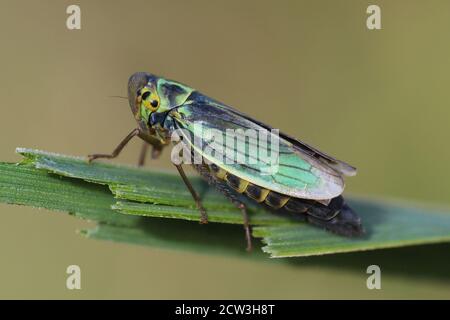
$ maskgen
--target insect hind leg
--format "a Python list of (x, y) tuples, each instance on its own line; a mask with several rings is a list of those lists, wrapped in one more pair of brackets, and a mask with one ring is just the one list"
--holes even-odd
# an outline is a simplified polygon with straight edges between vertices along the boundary
[(243, 217), (243, 223), (247, 245), (246, 250), (251, 252), (252, 248), (251, 228), (250, 226), (249, 219), (246, 206), (242, 203), (240, 203), (237, 205), (240, 210), (241, 210)]
[(243, 217), (243, 224), (245, 232), (245, 236), (247, 245), (246, 250), (251, 252), (252, 248), (251, 224), (250, 224), (246, 206), (243, 202), (239, 200), (238, 194), (225, 183), (219, 180), (212, 175), (208, 168), (205, 164), (197, 165), (199, 164), (194, 164), (194, 167), (199, 173), (210, 185), (214, 186), (217, 190), (223, 194), (239, 209), (240, 209)]

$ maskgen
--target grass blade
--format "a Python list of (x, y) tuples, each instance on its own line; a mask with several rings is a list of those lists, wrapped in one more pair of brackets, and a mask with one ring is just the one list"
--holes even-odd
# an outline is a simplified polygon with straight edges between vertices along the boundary
[[(0, 163), (0, 201), (33, 206), (68, 212), (82, 218), (98, 221), (97, 229), (84, 231), (86, 235), (95, 238), (140, 244), (181, 249), (190, 248), (207, 252), (224, 252), (243, 253), (244, 245), (242, 228), (235, 225), (243, 223), (241, 215), (224, 197), (214, 191), (198, 178), (191, 179), (202, 197), (212, 223), (204, 227), (190, 221), (199, 221), (199, 215), (189, 193), (176, 175), (105, 163), (88, 164), (85, 159), (65, 156), (27, 149), (17, 149), (25, 157), (21, 165)], [(415, 206), (376, 200), (350, 199), (349, 203), (361, 216), (367, 232), (363, 238), (344, 238), (313, 227), (290, 217), (272, 214), (257, 206), (250, 205), (251, 222), (254, 227), (253, 236), (262, 238), (264, 244), (263, 251), (274, 257), (306, 256), (397, 247), (450, 241), (450, 214), (432, 209), (419, 209)]]

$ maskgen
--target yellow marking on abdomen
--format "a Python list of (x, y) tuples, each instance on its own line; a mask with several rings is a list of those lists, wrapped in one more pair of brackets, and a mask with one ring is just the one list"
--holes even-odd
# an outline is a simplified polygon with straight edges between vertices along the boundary
[(289, 200), (290, 198), (289, 196), (285, 196), (275, 192), (271, 191), (265, 199), (265, 204), (275, 209), (279, 209), (283, 207)]
[(246, 195), (250, 198), (260, 203), (264, 201), (270, 192), (270, 190), (260, 187), (251, 183), (248, 183), (248, 184), (245, 190), (244, 190)]

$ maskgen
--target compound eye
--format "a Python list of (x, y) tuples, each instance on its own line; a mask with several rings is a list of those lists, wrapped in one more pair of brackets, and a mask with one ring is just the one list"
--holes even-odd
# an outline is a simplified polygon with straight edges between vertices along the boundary
[(142, 100), (146, 100), (150, 95), (150, 93), (151, 92), (147, 91), (146, 92), (145, 91), (143, 95), (142, 93)]
[(157, 108), (159, 103), (158, 102), (157, 100), (153, 100), (151, 101), (151, 105), (155, 110)]

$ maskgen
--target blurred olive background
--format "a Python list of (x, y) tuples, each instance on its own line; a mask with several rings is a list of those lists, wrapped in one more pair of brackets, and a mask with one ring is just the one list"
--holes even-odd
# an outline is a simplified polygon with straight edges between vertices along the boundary
[[(0, 106), (0, 161), (19, 161), (14, 147), (23, 146), (76, 155), (110, 151), (136, 125), (126, 101), (108, 95), (126, 95), (127, 78), (135, 71), (147, 71), (184, 82), (358, 167), (360, 173), (347, 181), (347, 191), (358, 194), (450, 205), (449, 129), (450, 19), (450, 1), (242, 1), (238, 0), (144, 1), (10, 1), (0, 0)], [(90, 225), (65, 215), (42, 210), (0, 204), (0, 298), (290, 298), (450, 298), (450, 245), (435, 245), (340, 255), (265, 262), (242, 259), (163, 250), (84, 239), (73, 231)], [(71, 264), (81, 265), (83, 290), (68, 291), (65, 286), (66, 267)], [(382, 12), (382, 30), (372, 31), (366, 29), (366, 7), (371, 4), (380, 5)], [(81, 5), (82, 30), (69, 31), (66, 27), (66, 7), (71, 4)], [(382, 290), (367, 290), (365, 268), (377, 263), (382, 269)], [(136, 163), (141, 143), (133, 140), (116, 162)], [(171, 168), (167, 151), (160, 160), (147, 162), (151, 168)]]

